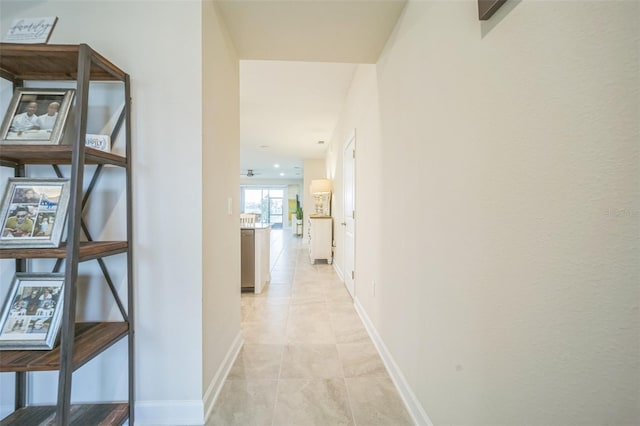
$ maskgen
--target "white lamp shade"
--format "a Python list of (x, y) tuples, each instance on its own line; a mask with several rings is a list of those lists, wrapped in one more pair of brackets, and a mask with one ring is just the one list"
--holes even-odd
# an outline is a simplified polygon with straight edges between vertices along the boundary
[(323, 193), (330, 193), (332, 189), (331, 181), (327, 179), (320, 179), (316, 180), (312, 180), (311, 185), (311, 192), (312, 194)]

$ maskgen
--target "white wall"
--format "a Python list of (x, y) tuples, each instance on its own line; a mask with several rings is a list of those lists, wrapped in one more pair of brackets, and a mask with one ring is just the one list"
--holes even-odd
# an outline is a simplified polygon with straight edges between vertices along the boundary
[[(334, 177), (334, 189), (332, 211), (334, 217), (334, 238), (336, 245), (334, 252), (334, 267), (342, 274), (344, 270), (344, 227), (335, 225), (344, 222), (343, 177), (343, 159), (345, 146), (355, 131), (356, 139), (356, 177), (355, 188), (356, 210), (355, 230), (356, 234), (356, 245), (367, 249), (356, 250), (355, 267), (356, 271), (355, 292), (357, 299), (364, 300), (373, 296), (373, 281), (380, 276), (380, 254), (383, 243), (380, 239), (380, 221), (383, 198), (379, 188), (382, 188), (381, 174), (381, 139), (376, 66), (360, 64), (356, 71), (338, 124), (332, 135), (327, 157), (330, 175)], [(397, 220), (403, 220), (407, 213), (400, 207), (397, 212)]]
[[(420, 422), (442, 425), (583, 425), (640, 423), (639, 260), (638, 245), (640, 204), (638, 176), (640, 127), (639, 2), (508, 2), (488, 24), (478, 22), (476, 1), (440, 2), (413, 1), (408, 4), (377, 66), (380, 130), (375, 131), (376, 112), (346, 110), (332, 143), (337, 148), (351, 126), (357, 129), (357, 299), (408, 386), (404, 395), (417, 401), (413, 413)], [(353, 106), (376, 91), (361, 68), (347, 103)], [(380, 195), (375, 195), (369, 181), (381, 184)], [(376, 296), (368, 281), (377, 280)], [(369, 268), (377, 258), (381, 269)]]
[[(196, 424), (203, 419), (203, 389), (207, 389), (219, 362), (239, 330), (239, 312), (233, 311), (233, 303), (218, 296), (228, 297), (236, 272), (233, 267), (238, 261), (233, 251), (212, 261), (220, 247), (239, 248), (239, 238), (225, 229), (231, 219), (226, 216), (227, 197), (231, 197), (237, 210), (237, 157), (235, 153), (237, 141), (237, 114), (224, 102), (237, 103), (233, 77), (235, 59), (232, 49), (217, 40), (219, 23), (208, 8), (204, 18), (201, 2), (169, 1), (156, 2), (140, 1), (117, 2), (37, 1), (4, 1), (0, 2), (3, 28), (16, 17), (59, 16), (50, 43), (87, 43), (131, 75), (133, 106), (134, 271), (136, 303), (136, 391), (138, 424)], [(107, 368), (91, 363), (82, 369), (94, 369), (95, 373), (79, 371), (75, 376), (74, 390), (110, 388), (115, 381), (113, 395), (118, 398), (126, 387), (126, 369), (121, 361), (125, 359), (126, 345), (120, 344), (110, 350), (116, 352), (114, 364)], [(206, 59), (206, 71), (219, 71), (230, 80), (228, 89), (223, 87), (226, 79), (204, 86), (203, 63), (202, 20), (212, 26), (204, 42), (214, 50)], [(202, 155), (212, 151), (227, 157), (212, 161), (214, 168), (203, 174)], [(203, 252), (212, 266), (225, 265), (225, 271), (203, 270)], [(207, 319), (224, 315), (225, 320), (203, 328), (203, 318)], [(31, 376), (43, 377), (55, 386), (57, 375), (50, 373), (38, 373)], [(51, 395), (34, 396), (34, 403), (56, 400), (54, 391)], [(203, 93), (221, 95), (220, 100), (203, 102)], [(211, 129), (223, 116), (232, 120), (217, 129)], [(77, 397), (85, 400), (95, 393), (88, 392)], [(210, 216), (219, 221), (212, 225), (208, 223)], [(203, 211), (207, 214), (207, 225), (203, 225)], [(219, 191), (213, 200), (210, 191)], [(218, 248), (210, 247), (214, 239)], [(218, 68), (211, 64), (221, 61)], [(203, 353), (211, 357), (204, 361)]]
[[(240, 278), (239, 185), (239, 63), (235, 50), (217, 9), (212, 1), (204, 1), (203, 6), (203, 150), (202, 155), (203, 189), (202, 193), (203, 205), (203, 295), (202, 302), (203, 352), (203, 398), (205, 402), (205, 414), (210, 411), (242, 340), (240, 332)], [(231, 211), (228, 210), (231, 199)]]
[(247, 186), (283, 186), (285, 187), (291, 185), (302, 185), (302, 179), (268, 179), (252, 177), (240, 177), (240, 185)]
[[(15, 386), (14, 388), (14, 373), (0, 373), (0, 418), (2, 418), (12, 411), (14, 402), (13, 398)], [(0, 301), (5, 301), (14, 276), (15, 262), (13, 259), (2, 259), (0, 262)], [(0, 79), (0, 110), (4, 114), (12, 96), (12, 86), (5, 79)], [(5, 183), (7, 179), (14, 176), (14, 170), (9, 168), (0, 167), (0, 194), (4, 194), (6, 186)]]

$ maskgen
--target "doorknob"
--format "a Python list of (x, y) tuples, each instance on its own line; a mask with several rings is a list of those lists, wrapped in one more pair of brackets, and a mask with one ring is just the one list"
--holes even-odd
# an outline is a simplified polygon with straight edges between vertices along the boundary
[(346, 222), (341, 222), (342, 227), (343, 226), (346, 226)]

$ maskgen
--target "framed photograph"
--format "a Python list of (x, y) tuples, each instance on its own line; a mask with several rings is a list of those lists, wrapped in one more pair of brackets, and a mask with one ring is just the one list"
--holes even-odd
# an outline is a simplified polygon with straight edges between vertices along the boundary
[(2, 226), (2, 231), (0, 235), (0, 248), (55, 248), (59, 246), (66, 218), (70, 192), (70, 186), (69, 179), (43, 179), (21, 178), (9, 178), (7, 187), (0, 208), (0, 222)]
[(4, 304), (0, 318), (0, 350), (50, 350), (55, 346), (62, 315), (64, 274), (48, 274), (16, 273), (15, 277)]
[(60, 144), (62, 136), (75, 91), (71, 89), (47, 89), (19, 88), (15, 91), (4, 118), (0, 131), (0, 144)]

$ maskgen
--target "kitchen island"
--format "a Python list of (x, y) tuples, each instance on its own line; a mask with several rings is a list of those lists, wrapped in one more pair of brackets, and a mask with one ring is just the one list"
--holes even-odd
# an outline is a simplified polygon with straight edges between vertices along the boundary
[(263, 288), (270, 282), (270, 238), (271, 226), (268, 224), (254, 223), (256, 224), (243, 224), (241, 227), (241, 291), (252, 291), (256, 293), (261, 293)]

